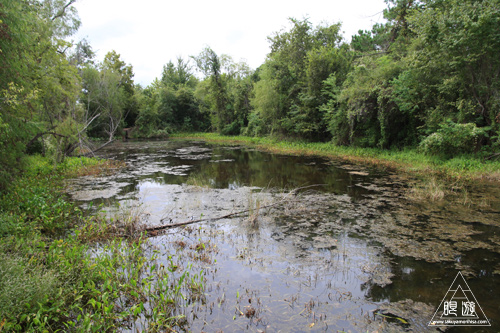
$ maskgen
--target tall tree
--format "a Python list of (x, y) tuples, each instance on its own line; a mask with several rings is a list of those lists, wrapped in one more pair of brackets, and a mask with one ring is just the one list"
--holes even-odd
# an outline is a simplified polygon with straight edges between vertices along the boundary
[(416, 41), (415, 66), (419, 73), (423, 73), (428, 68), (441, 75), (434, 77), (432, 81), (437, 89), (436, 94), (442, 100), (448, 101), (448, 105), (443, 105), (439, 108), (455, 114), (454, 120), (475, 122), (478, 126), (493, 126), (498, 128), (500, 121), (500, 62), (500, 31), (498, 27), (500, 23), (500, 0), (474, 0), (465, 2), (453, 0), (445, 2), (439, 1), (429, 1), (425, 10), (414, 15), (410, 20), (418, 37)]
[(354, 50), (362, 53), (379, 51), (380, 52), (386, 52), (390, 46), (391, 32), (391, 28), (392, 22), (387, 23), (383, 24), (378, 23), (373, 26), (371, 30), (359, 30), (357, 35), (352, 36), (351, 46)]
[(182, 58), (178, 56), (176, 65), (170, 60), (163, 68), (162, 77), (162, 81), (164, 85), (172, 87), (176, 90), (184, 86), (194, 89), (197, 83), (197, 79), (192, 72), (192, 68), (188, 61), (186, 61)]
[[(315, 28), (307, 19), (303, 20), (290, 19), (291, 25), (290, 30), (277, 32), (269, 39), (271, 43), (271, 51), (261, 74), (261, 81), (257, 84), (253, 104), (259, 114), (268, 119), (272, 113), (270, 131), (287, 135), (291, 135), (314, 140), (323, 140), (328, 139), (327, 125), (321, 107), (324, 103), (322, 91), (323, 82), (334, 72), (338, 72), (339, 85), (345, 76), (349, 62), (345, 56), (349, 51), (347, 46), (342, 46), (342, 38), (340, 34), (340, 24), (322, 25)], [(276, 93), (276, 103), (269, 103), (269, 96)], [(261, 89), (265, 86), (272, 90)]]
[[(83, 88), (81, 100), (85, 107), (85, 121), (88, 125), (88, 131), (91, 136), (100, 137), (105, 137), (112, 141), (117, 131), (123, 124), (124, 117), (126, 116), (126, 106), (131, 93), (133, 93), (133, 83), (130, 76), (131, 68), (125, 65), (114, 52), (111, 51), (100, 66), (88, 65), (82, 70)], [(127, 91), (127, 88), (132, 89), (132, 91)]]
[[(75, 138), (63, 133), (69, 127), (73, 127), (77, 117), (75, 95), (78, 91), (79, 80), (76, 72), (67, 60), (66, 53), (70, 45), (65, 39), (78, 29), (80, 22), (73, 6), (74, 0), (66, 2), (59, 0), (27, 1), (5, 0), (0, 5), (0, 97), (0, 107), (2, 111), (1, 126), (6, 134), (0, 141), (5, 140), (0, 146), (2, 156), (15, 156), (14, 160), (6, 157), (3, 161), (16, 161), (18, 166), (22, 151), (37, 141), (52, 140), (56, 160), (60, 158)], [(5, 175), (18, 168), (9, 166), (11, 162), (2, 165)]]
[(231, 116), (227, 107), (228, 105), (228, 98), (226, 88), (226, 86), (223, 75), (221, 59), (210, 47), (206, 47), (199, 55), (193, 58), (198, 68), (210, 81), (210, 87), (211, 97), (214, 103), (214, 112), (213, 116), (215, 128), (218, 132), (221, 132), (225, 126), (231, 123)]
[(110, 71), (119, 76), (119, 80), (118, 84), (121, 89), (123, 89), (123, 119), (125, 126), (132, 127), (135, 123), (138, 113), (138, 107), (134, 91), (134, 79), (133, 81), (134, 74), (132, 65), (128, 65), (120, 58), (120, 54), (113, 50), (107, 53), (102, 64), (102, 69), (105, 71)]

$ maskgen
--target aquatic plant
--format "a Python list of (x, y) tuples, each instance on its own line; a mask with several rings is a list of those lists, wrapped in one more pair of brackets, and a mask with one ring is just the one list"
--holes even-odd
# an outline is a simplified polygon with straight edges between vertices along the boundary
[(408, 192), (409, 193), (408, 198), (415, 200), (425, 200), (438, 201), (444, 199), (446, 190), (441, 182), (437, 181), (435, 177), (432, 177), (416, 184), (411, 187)]

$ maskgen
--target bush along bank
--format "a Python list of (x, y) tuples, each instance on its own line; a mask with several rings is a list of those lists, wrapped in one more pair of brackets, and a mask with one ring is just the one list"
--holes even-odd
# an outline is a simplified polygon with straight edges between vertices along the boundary
[[(20, 331), (24, 332), (81, 330), (99, 332), (134, 326), (140, 321), (143, 326), (162, 331), (181, 326), (183, 322), (183, 315), (178, 310), (190, 289), (184, 286), (189, 280), (191, 284), (199, 277), (195, 275), (188, 279), (190, 272), (186, 270), (174, 278), (170, 270), (156, 265), (156, 253), (143, 246), (148, 242), (145, 234), (117, 235), (114, 221), (106, 221), (103, 217), (83, 211), (66, 198), (63, 192), (63, 180), (68, 177), (86, 174), (92, 175), (109, 172), (120, 166), (113, 162), (83, 158), (69, 158), (55, 168), (46, 158), (31, 155), (26, 163), (27, 167), (23, 175), (15, 180), (1, 196), (0, 203), (0, 331)], [(130, 216), (128, 220), (131, 224), (136, 217)]]

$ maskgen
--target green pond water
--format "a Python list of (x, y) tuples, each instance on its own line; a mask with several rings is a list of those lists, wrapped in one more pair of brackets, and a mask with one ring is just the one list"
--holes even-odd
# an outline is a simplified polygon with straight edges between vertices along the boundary
[[(148, 251), (159, 253), (158, 263), (168, 265), (174, 259), (179, 267), (204, 273), (205, 287), (202, 297), (190, 301), (181, 312), (187, 318), (180, 330), (215, 332), (251, 331), (258, 332), (349, 331), (354, 332), (391, 331), (437, 331), (427, 325), (435, 315), (457, 274), (461, 272), (474, 297), (477, 317), (485, 316), (492, 325), (487, 327), (440, 327), (451, 332), (500, 332), (500, 190), (494, 185), (484, 184), (468, 190), (469, 204), (415, 202), (406, 197), (411, 180), (389, 172), (317, 158), (269, 154), (241, 146), (215, 146), (200, 141), (118, 141), (99, 152), (99, 156), (126, 161), (127, 167), (108, 177), (84, 177), (73, 180), (68, 184), (68, 192), (82, 207), (93, 209), (101, 205), (110, 217), (124, 210), (137, 212), (144, 226), (154, 226), (203, 218), (210, 219), (186, 228), (173, 228), (148, 239)], [(239, 217), (217, 218), (240, 211), (249, 211)], [(133, 329), (142, 330), (145, 324), (138, 322)], [(196, 247), (204, 243), (204, 251)]]

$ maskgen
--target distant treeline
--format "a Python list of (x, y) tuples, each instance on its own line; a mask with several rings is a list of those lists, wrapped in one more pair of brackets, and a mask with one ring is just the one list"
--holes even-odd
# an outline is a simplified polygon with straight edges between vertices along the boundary
[(290, 19), (290, 27), (269, 36), (270, 51), (264, 63), (254, 71), (243, 62), (235, 62), (229, 55), (218, 55), (209, 47), (188, 59), (177, 59), (166, 64), (160, 77), (145, 88), (133, 82), (133, 67), (125, 63), (115, 51), (108, 52), (103, 62), (96, 62), (91, 46), (84, 40), (73, 46), (65, 40), (77, 30), (80, 23), (71, 0), (50, 0), (38, 1), (4, 0), (0, 6), (0, 143), (0, 175), (6, 179), (17, 170), (17, 161), (27, 152), (51, 154), (56, 162), (69, 154), (87, 150), (89, 137), (104, 137), (111, 141), (123, 128), (134, 127), (133, 135), (145, 137), (163, 137), (177, 131), (215, 131), (225, 135), (274, 136), (363, 147), (394, 148), (417, 147), (424, 152), (445, 157), (472, 153), (486, 158), (494, 155), (500, 146), (500, 0), (386, 0), (388, 7), (383, 13), (387, 23), (374, 25), (371, 31), (359, 31), (349, 43), (343, 39), (340, 24), (314, 26), (307, 20)]

